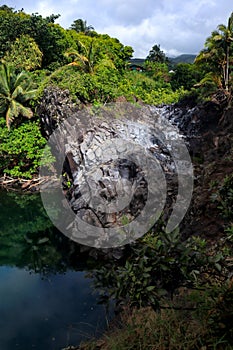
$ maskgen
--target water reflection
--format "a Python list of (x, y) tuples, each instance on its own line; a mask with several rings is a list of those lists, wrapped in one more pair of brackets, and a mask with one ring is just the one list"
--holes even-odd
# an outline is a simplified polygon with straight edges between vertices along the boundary
[(106, 322), (109, 317), (104, 306), (97, 304), (98, 295), (93, 293), (91, 286), (92, 279), (86, 278), (86, 271), (91, 268), (91, 260), (78, 259), (77, 253), (78, 247), (54, 229), (45, 213), (39, 196), (33, 195), (20, 195), (12, 193), (0, 192), (0, 199), (0, 342), (0, 350), (29, 349), (60, 349), (71, 344), (76, 345), (81, 341), (95, 335), (106, 327)]

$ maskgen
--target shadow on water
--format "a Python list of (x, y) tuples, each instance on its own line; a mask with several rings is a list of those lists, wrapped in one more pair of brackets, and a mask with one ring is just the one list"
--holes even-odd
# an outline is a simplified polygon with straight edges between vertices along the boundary
[(113, 304), (107, 307), (98, 304), (99, 296), (92, 288), (92, 280), (85, 275), (96, 266), (96, 262), (87, 255), (80, 255), (79, 247), (55, 229), (46, 215), (39, 195), (21, 195), (14, 193), (0, 192), (0, 325), (0, 350), (6, 350), (23, 349), (56, 350), (72, 344), (78, 345), (81, 340), (87, 340), (92, 337), (100, 335), (105, 328), (109, 319), (113, 313)]

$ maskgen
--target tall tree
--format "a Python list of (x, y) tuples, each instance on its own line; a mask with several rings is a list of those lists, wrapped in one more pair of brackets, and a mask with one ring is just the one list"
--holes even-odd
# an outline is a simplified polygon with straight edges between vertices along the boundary
[(94, 27), (91, 25), (88, 26), (87, 23), (87, 21), (82, 19), (78, 19), (76, 20), (71, 24), (70, 29), (72, 29), (79, 33), (80, 32), (82, 32), (87, 35), (94, 30)]
[(28, 15), (22, 11), (14, 12), (0, 7), (0, 58), (4, 57), (7, 51), (9, 51), (12, 44), (18, 38), (23, 35), (28, 35), (34, 39), (40, 50), (43, 54), (42, 65), (43, 68), (48, 67), (51, 63), (58, 62), (63, 63), (62, 61), (64, 57), (63, 54), (70, 45), (66, 41), (66, 30), (54, 22), (60, 15), (52, 15), (44, 18), (40, 15), (36, 14)]
[(109, 58), (107, 54), (105, 54), (100, 57), (99, 58), (98, 46), (96, 45), (96, 41), (97, 40), (93, 39), (86, 45), (79, 41), (79, 45), (80, 45), (82, 49), (82, 53), (78, 52), (77, 50), (69, 49), (65, 54), (66, 57), (70, 57), (74, 60), (71, 64), (79, 66), (84, 72), (89, 73), (93, 73), (97, 70), (95, 69), (99, 69), (102, 67), (106, 67), (114, 69), (116, 68), (111, 58)]
[(8, 7), (8, 6), (4, 4), (5, 5), (0, 6), (0, 11), (5, 11), (9, 13), (13, 13), (13, 9), (14, 10), (12, 7)]
[[(127, 63), (129, 59), (132, 55), (133, 49), (120, 43), (118, 39), (112, 38), (105, 34), (98, 34), (94, 37), (87, 36), (83, 33), (77, 33), (75, 40), (76, 40), (76, 46), (74, 51), (72, 45), (67, 51), (65, 55), (67, 57), (71, 57), (76, 64), (80, 66), (84, 71), (88, 72), (92, 72), (94, 67), (98, 64), (103, 65), (104, 61), (106, 66), (111, 67), (115, 66), (116, 69), (120, 71), (124, 70)], [(75, 32), (71, 31), (67, 31), (70, 32)]]
[(9, 130), (12, 122), (15, 118), (21, 115), (25, 117), (30, 118), (34, 115), (30, 108), (25, 106), (25, 103), (29, 100), (35, 97), (36, 90), (32, 88), (32, 83), (29, 78), (28, 73), (24, 72), (17, 74), (15, 72), (15, 68), (11, 65), (4, 63), (0, 64), (0, 116), (4, 116), (6, 120), (6, 124)]
[(212, 32), (211, 36), (207, 38), (205, 43), (205, 47), (199, 54), (196, 58), (195, 63), (200, 64), (205, 64), (208, 70), (213, 72), (215, 76), (219, 75), (222, 81), (223, 86), (228, 92), (229, 88), (229, 79), (230, 75), (231, 63), (233, 63), (233, 12), (228, 20), (228, 25), (220, 24), (216, 30)]
[(168, 61), (164, 52), (160, 49), (160, 45), (154, 45), (150, 51), (148, 56), (146, 58), (147, 61), (149, 61), (161, 63), (167, 63), (167, 61)]

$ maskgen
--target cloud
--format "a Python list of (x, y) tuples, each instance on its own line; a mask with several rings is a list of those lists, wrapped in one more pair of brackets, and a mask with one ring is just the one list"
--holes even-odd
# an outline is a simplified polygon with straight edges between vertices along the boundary
[(220, 23), (226, 24), (232, 10), (229, 5), (229, 0), (188, 0), (146, 0), (142, 1), (134, 0), (67, 0), (35, 0), (32, 2), (20, 0), (6, 0), (5, 3), (10, 6), (20, 9), (23, 7), (28, 13), (37, 12), (45, 17), (53, 13), (62, 15), (57, 21), (65, 28), (69, 28), (72, 23), (75, 19), (81, 18), (87, 21), (88, 25), (92, 25), (100, 33), (106, 33), (119, 39), (123, 44), (132, 46), (135, 52), (134, 57), (146, 57), (153, 45), (159, 44), (164, 52), (168, 55), (176, 55), (184, 53), (191, 53), (196, 54), (203, 48), (205, 40)]

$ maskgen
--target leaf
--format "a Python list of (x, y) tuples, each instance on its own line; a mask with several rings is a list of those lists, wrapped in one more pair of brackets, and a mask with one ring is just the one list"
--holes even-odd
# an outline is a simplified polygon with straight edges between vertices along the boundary
[(149, 286), (145, 288), (147, 289), (145, 290), (149, 291), (153, 291), (155, 288), (155, 286)]
[(49, 238), (45, 237), (43, 238), (38, 240), (38, 244), (43, 244), (49, 241)]
[(27, 243), (31, 244), (33, 242), (31, 238), (30, 240), (26, 235), (24, 235), (24, 239), (25, 239)]
[(219, 263), (215, 263), (216, 270), (217, 269), (220, 273), (222, 270), (222, 268), (220, 264)]

